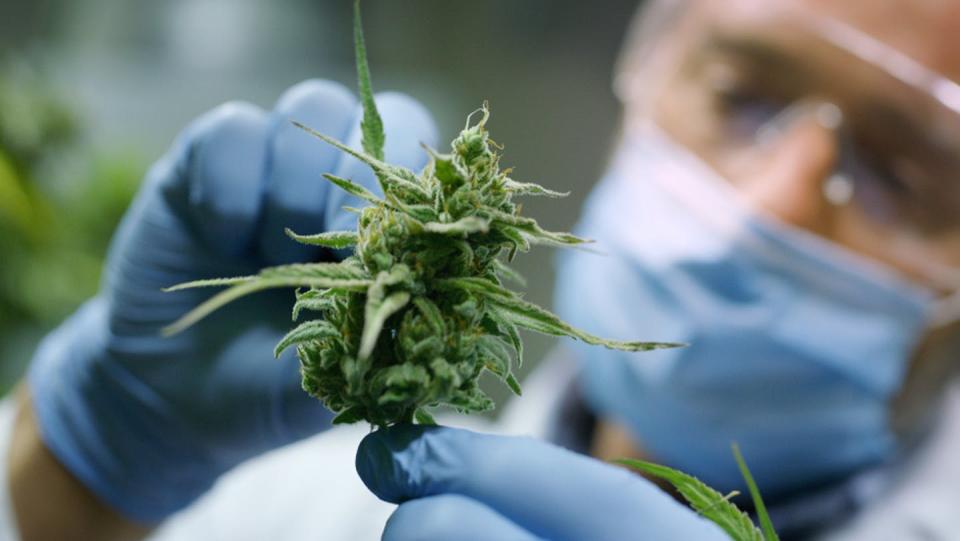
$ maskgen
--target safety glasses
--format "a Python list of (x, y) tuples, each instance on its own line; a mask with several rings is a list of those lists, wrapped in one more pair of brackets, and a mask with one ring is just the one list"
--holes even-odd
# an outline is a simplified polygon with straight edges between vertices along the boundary
[(762, 152), (771, 147), (797, 117), (813, 113), (833, 135), (836, 153), (834, 171), (823, 179), (823, 196), (832, 204), (854, 210), (882, 241), (889, 256), (940, 291), (960, 290), (960, 86), (887, 45), (850, 26), (797, 9), (784, 8), (772, 11), (766, 24), (748, 26), (725, 23), (722, 19), (705, 27), (700, 39), (685, 50), (675, 68), (687, 83), (690, 121), (699, 123), (700, 153), (723, 156)]

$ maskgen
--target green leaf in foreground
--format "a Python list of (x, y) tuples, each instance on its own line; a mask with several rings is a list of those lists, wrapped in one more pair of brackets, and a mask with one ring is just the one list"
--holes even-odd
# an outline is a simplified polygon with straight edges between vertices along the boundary
[(314, 263), (265, 268), (256, 276), (198, 281), (173, 288), (226, 287), (169, 327), (166, 332), (179, 332), (231, 301), (262, 290), (281, 287), (297, 289), (292, 318), (301, 322), (279, 342), (276, 353), (295, 346), (300, 363), (303, 388), (337, 414), (335, 423), (367, 422), (380, 427), (402, 422), (433, 422), (428, 410), (442, 406), (468, 413), (493, 409), (493, 402), (477, 384), (483, 372), (492, 373), (516, 394), (522, 392), (513, 369), (522, 362), (523, 348), (519, 328), (574, 339), (609, 348), (636, 351), (678, 346), (674, 344), (608, 340), (572, 327), (554, 314), (502, 286), (505, 279), (523, 282), (504, 262), (536, 245), (576, 246), (589, 241), (567, 233), (548, 231), (522, 212), (514, 197), (525, 196), (561, 197), (565, 195), (535, 184), (515, 182), (500, 165), (500, 147), (491, 141), (486, 126), (490, 114), (485, 104), (466, 124), (446, 155), (427, 149), (429, 163), (419, 173), (384, 162), (382, 124), (374, 104), (358, 8), (355, 19), (358, 76), (363, 107), (362, 152), (295, 122), (306, 132), (369, 166), (378, 180), (382, 196), (351, 180), (325, 173), (324, 180), (366, 202), (367, 206), (359, 210), (357, 230), (315, 233), (286, 231), (294, 241), (334, 249), (353, 248), (353, 255), (338, 263)]
[(228, 279), (201, 280), (178, 285), (167, 289), (171, 292), (200, 287), (211, 287), (227, 285), (231, 287), (215, 295), (192, 310), (173, 324), (164, 328), (162, 332), (167, 336), (179, 333), (218, 309), (242, 297), (267, 289), (304, 287), (350, 291), (363, 290), (374, 282), (361, 271), (346, 260), (339, 264), (322, 263), (290, 265), (265, 269), (257, 276)]
[(668, 482), (689, 502), (692, 508), (705, 518), (715, 523), (735, 541), (765, 541), (762, 533), (754, 524), (749, 517), (729, 501), (729, 496), (723, 495), (692, 476), (665, 466), (632, 459), (620, 459), (615, 462)]
[(469, 277), (448, 279), (440, 283), (441, 287), (459, 288), (472, 294), (482, 296), (491, 304), (491, 308), (504, 320), (524, 328), (549, 335), (574, 338), (590, 344), (628, 351), (645, 351), (668, 348), (681, 347), (683, 344), (640, 342), (629, 342), (604, 339), (582, 331), (566, 323), (553, 313), (537, 305), (524, 300), (514, 293), (486, 279)]
[(321, 320), (311, 320), (301, 324), (286, 334), (276, 346), (274, 352), (275, 357), (279, 357), (282, 352), (293, 344), (310, 340), (318, 340), (336, 336), (340, 333), (329, 323)]
[(767, 541), (778, 541), (778, 536), (770, 519), (769, 514), (763, 501), (759, 490), (737, 444), (733, 444), (732, 449), (740, 471), (747, 485), (760, 523), (765, 537)]

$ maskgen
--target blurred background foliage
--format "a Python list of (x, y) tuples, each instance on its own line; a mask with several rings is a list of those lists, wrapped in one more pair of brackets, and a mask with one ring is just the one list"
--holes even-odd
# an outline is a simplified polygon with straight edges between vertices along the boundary
[(0, 263), (0, 390), (4, 391), (15, 381), (39, 338), (95, 292), (108, 239), (133, 194), (142, 165), (126, 151), (103, 155), (89, 147), (83, 134), (81, 118), (59, 95), (57, 90), (20, 58), (0, 66)]
[[(136, 0), (1, 0), (0, 5), (0, 381), (5, 389), (16, 379), (40, 337), (95, 291), (108, 241), (150, 161), (157, 159), (180, 129), (194, 117), (224, 101), (241, 99), (268, 109), (287, 86), (314, 77), (338, 80), (354, 88), (348, 0)], [(581, 202), (601, 173), (617, 125), (619, 110), (611, 89), (613, 65), (637, 0), (604, 0), (603, 5), (579, 0), (487, 0), (479, 3), (442, 0), (364, 0), (364, 14), (375, 88), (403, 91), (421, 100), (435, 113), (443, 140), (449, 140), (462, 126), (466, 115), (488, 99), (492, 107), (491, 134), (506, 147), (504, 164), (517, 168), (515, 177), (574, 192), (566, 201), (529, 201), (527, 211), (552, 229), (567, 229), (575, 223)], [(528, 280), (528, 299), (550, 306), (553, 282), (551, 250), (542, 248), (516, 261)], [(539, 360), (552, 344), (546, 337), (528, 336), (528, 360)], [(499, 386), (491, 386), (492, 393), (502, 398)]]

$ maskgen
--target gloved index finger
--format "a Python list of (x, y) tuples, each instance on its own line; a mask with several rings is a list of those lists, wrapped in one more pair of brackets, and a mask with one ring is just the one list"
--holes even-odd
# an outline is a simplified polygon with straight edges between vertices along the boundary
[(260, 251), (267, 263), (276, 264), (315, 260), (320, 252), (317, 248), (300, 245), (285, 236), (284, 229), (288, 227), (302, 235), (323, 232), (323, 212), (330, 188), (320, 174), (331, 169), (339, 162), (340, 154), (337, 150), (310, 137), (290, 122), (297, 121), (338, 139), (346, 136), (355, 122), (357, 102), (351, 92), (337, 83), (319, 80), (309, 80), (294, 86), (280, 98), (271, 117), (270, 136), (264, 174), (264, 199), (260, 228)]
[[(170, 151), (149, 170), (147, 177), (147, 189), (142, 190), (118, 234), (123, 235), (136, 223), (150, 224), (159, 232), (175, 232), (176, 226), (170, 219), (186, 219), (203, 239), (207, 248), (233, 257), (244, 253), (255, 228), (260, 205), (261, 175), (264, 160), (267, 126), (267, 114), (257, 107), (243, 102), (230, 102), (214, 109), (192, 122), (178, 137)], [(174, 202), (174, 216), (166, 215), (167, 205), (159, 205), (154, 188), (161, 189), (165, 199)], [(183, 247), (177, 246), (173, 251), (179, 251)]]
[(539, 536), (551, 539), (728, 539), (720, 529), (683, 506), (649, 482), (628, 471), (563, 449), (535, 439), (487, 435), (441, 427), (397, 426), (370, 434), (362, 441), (357, 457), (357, 469), (364, 482), (379, 498), (395, 502), (439, 494), (459, 494), (475, 499)]

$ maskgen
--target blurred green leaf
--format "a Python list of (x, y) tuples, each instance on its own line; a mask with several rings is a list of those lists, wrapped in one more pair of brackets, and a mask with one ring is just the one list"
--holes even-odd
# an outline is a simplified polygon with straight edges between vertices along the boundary
[(724, 496), (692, 476), (668, 467), (634, 459), (620, 459), (615, 462), (668, 482), (675, 487), (697, 512), (720, 527), (735, 541), (764, 541), (763, 535), (746, 514), (729, 501), (729, 496)]

